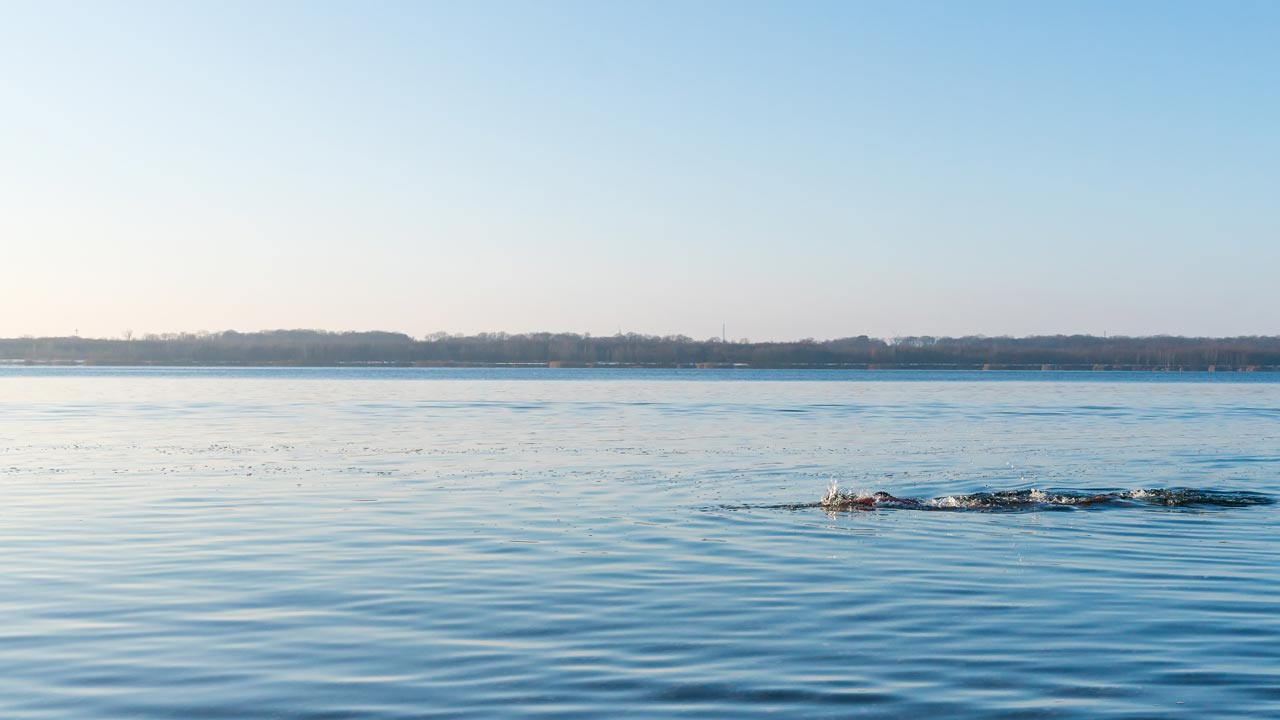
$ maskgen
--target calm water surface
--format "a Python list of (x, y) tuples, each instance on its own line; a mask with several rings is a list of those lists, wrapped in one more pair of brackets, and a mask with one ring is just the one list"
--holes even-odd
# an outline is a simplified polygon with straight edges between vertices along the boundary
[(9, 367), (0, 369), (0, 710), (2, 718), (1169, 718), (1280, 718), (1280, 504), (1227, 508), (1128, 504), (1006, 512), (771, 508), (817, 501), (831, 484), (921, 498), (999, 490), (1062, 489), (1086, 492), (1179, 487), (1280, 496), (1280, 378), (1261, 375), (700, 371), (447, 370), (186, 370)]

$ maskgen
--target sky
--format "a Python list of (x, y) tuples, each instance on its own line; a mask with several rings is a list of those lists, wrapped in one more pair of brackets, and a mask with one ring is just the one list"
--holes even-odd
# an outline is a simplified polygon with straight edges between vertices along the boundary
[(774, 340), (852, 336), (1091, 334), (1280, 335), (1280, 3), (1270, 2), (497, 2), (0, 2), (0, 337), (313, 328), (407, 332), (629, 332)]

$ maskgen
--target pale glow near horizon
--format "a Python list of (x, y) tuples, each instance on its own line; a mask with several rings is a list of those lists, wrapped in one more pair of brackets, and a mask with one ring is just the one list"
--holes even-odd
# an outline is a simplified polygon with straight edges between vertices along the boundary
[(1280, 333), (1274, 268), (1280, 267), (1280, 221), (1273, 207), (1280, 180), (1280, 9), (1271, 4), (1074, 3), (1055, 8), (1012, 4), (676, 3), (275, 4), (9, 4), (0, 10), (0, 58), (6, 110), (0, 119), (0, 336), (319, 328), (408, 332), (551, 331), (666, 334), (760, 340), (810, 337), (1074, 333), (1224, 335)]

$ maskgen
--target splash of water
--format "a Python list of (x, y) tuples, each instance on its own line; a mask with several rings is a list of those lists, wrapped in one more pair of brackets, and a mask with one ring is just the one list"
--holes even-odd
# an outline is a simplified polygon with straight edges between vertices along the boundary
[(998, 491), (924, 498), (901, 498), (882, 491), (842, 491), (834, 482), (817, 506), (834, 511), (888, 508), (933, 510), (1019, 511), (1049, 509), (1068, 509), (1105, 506), (1124, 507), (1159, 506), (1177, 508), (1232, 508), (1271, 504), (1273, 499), (1263, 494), (1238, 491), (1222, 491), (1192, 488), (1156, 488), (1121, 491), (1044, 490), (1036, 489)]

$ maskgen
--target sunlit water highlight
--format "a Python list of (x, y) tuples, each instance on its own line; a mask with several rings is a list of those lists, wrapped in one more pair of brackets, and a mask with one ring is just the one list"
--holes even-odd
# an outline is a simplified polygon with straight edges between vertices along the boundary
[[(547, 718), (646, 717), (1255, 718), (1280, 716), (1280, 505), (1280, 384), (1268, 376), (1142, 374), (489, 370), (211, 370), (0, 367), (0, 718)], [(819, 503), (833, 482), (857, 498), (878, 492), (963, 511), (915, 512), (910, 507), (826, 508)], [(1052, 501), (1108, 493), (1118, 497), (1093, 505)]]

